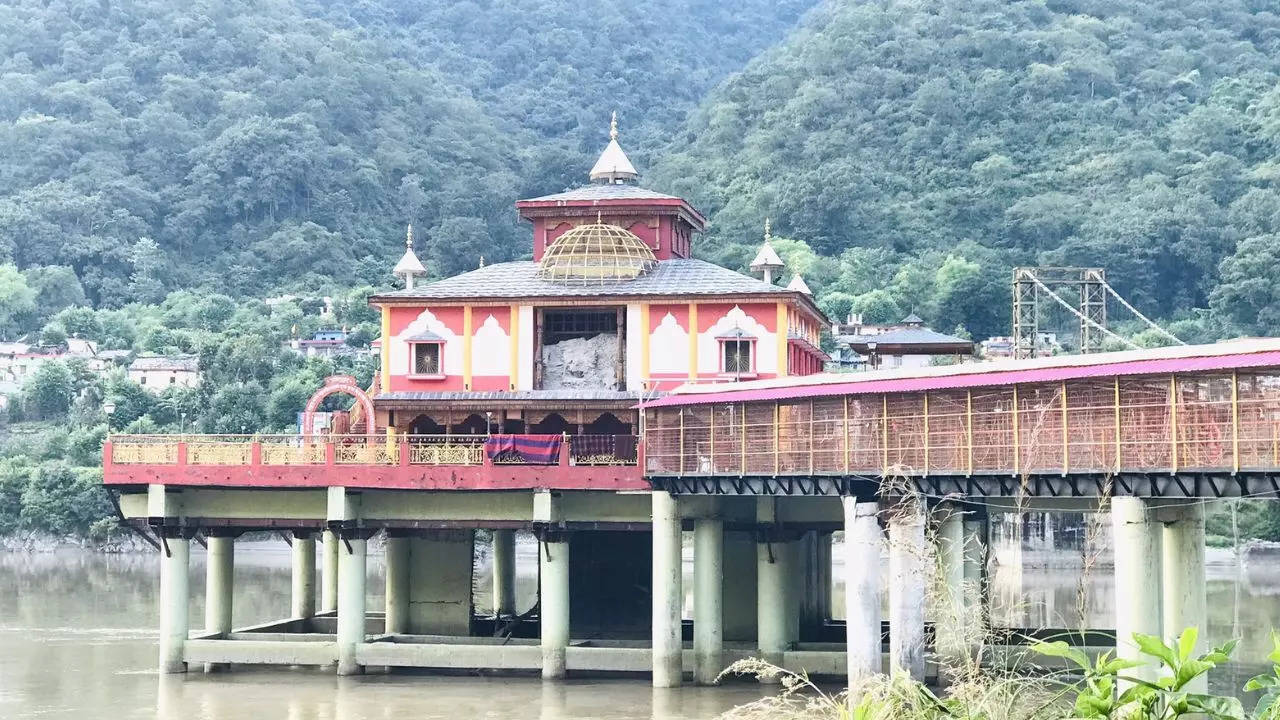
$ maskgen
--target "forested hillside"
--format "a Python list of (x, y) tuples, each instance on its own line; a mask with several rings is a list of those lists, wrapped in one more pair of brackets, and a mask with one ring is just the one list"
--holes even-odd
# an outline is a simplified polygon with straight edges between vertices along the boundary
[(575, 3), (568, 0), (446, 3), (375, 0), (359, 3), (298, 0), (272, 3), (157, 0), (103, 3), (21, 0), (0, 7), (0, 264), (71, 267), (90, 302), (105, 307), (161, 300), (169, 290), (205, 284), (224, 292), (261, 296), (274, 290), (383, 282), (408, 220), (419, 227), (434, 271), (444, 275), (476, 264), (481, 253), (496, 261), (527, 253), (527, 231), (520, 230), (510, 206), (517, 197), (578, 184), (606, 135), (608, 112), (616, 107), (624, 117), (624, 129), (651, 148), (660, 146), (711, 86), (786, 32), (809, 2), (754, 0), (726, 7), (717, 2)]
[[(829, 311), (842, 314), (852, 305), (881, 320), (914, 310), (945, 330), (962, 323), (977, 336), (1008, 333), (1008, 268), (1019, 263), (1102, 265), (1116, 287), (1153, 316), (1182, 319), (1173, 329), (1192, 341), (1235, 332), (1280, 332), (1280, 296), (1273, 277), (1280, 255), (1280, 87), (1280, 18), (1273, 3), (1256, 0), (844, 0), (823, 3), (785, 40), (714, 91), (659, 161), (650, 181), (686, 196), (711, 215), (713, 228), (702, 252), (733, 267), (750, 261), (766, 214)], [(1190, 310), (1212, 306), (1213, 317)]]

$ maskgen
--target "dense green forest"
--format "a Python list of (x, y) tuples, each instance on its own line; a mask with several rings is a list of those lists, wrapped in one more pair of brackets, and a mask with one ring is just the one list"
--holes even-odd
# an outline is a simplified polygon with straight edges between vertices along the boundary
[(88, 299), (99, 307), (160, 301), (168, 291), (205, 284), (225, 293), (259, 295), (283, 288), (313, 289), (326, 284), (382, 284), (407, 221), (423, 229), (431, 268), (438, 275), (473, 267), (482, 252), (492, 261), (525, 255), (530, 243), (511, 208), (514, 199), (579, 184), (604, 139), (610, 110), (619, 109), (639, 158), (661, 145), (710, 87), (787, 31), (807, 3), (754, 0), (732, 4), (662, 0), (649, 3), (510, 0), (454, 3), (372, 0), (364, 2), (188, 2), (145, 0), (91, 4), (22, 0), (0, 6), (0, 262), (73, 268)]
[[(1170, 321), (1187, 340), (1206, 340), (1226, 334), (1280, 332), (1280, 298), (1266, 270), (1280, 257), (1280, 164), (1280, 17), (1274, 3), (1249, 0), (877, 0), (823, 3), (788, 37), (715, 90), (655, 164), (650, 180), (689, 198), (713, 218), (714, 229), (701, 246), (712, 259), (739, 266), (751, 259), (763, 214), (772, 215), (776, 231), (808, 245), (797, 249), (809, 284), (837, 314), (853, 304), (884, 320), (912, 308), (941, 328), (964, 324), (976, 337), (1009, 333), (1008, 268), (1019, 263), (1103, 266), (1116, 288), (1146, 312)], [(806, 250), (839, 262), (814, 262)]]

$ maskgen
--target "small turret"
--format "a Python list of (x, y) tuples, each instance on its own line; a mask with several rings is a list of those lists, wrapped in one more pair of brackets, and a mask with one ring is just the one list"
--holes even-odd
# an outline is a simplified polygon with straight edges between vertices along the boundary
[(785, 289), (802, 293), (808, 295), (812, 295), (812, 292), (803, 278), (799, 273), (796, 273)]
[(764, 242), (750, 266), (751, 271), (762, 273), (764, 282), (772, 284), (775, 272), (780, 272), (784, 267), (783, 262), (771, 246), (770, 220), (766, 217), (765, 221)]
[(413, 251), (413, 236), (412, 225), (409, 223), (406, 234), (406, 251), (393, 269), (393, 274), (404, 278), (405, 289), (413, 289), (414, 276), (425, 274), (426, 270)]
[(610, 127), (610, 141), (590, 171), (589, 177), (592, 182), (604, 184), (618, 184), (638, 181), (638, 173), (618, 143), (617, 114), (615, 110), (612, 115)]

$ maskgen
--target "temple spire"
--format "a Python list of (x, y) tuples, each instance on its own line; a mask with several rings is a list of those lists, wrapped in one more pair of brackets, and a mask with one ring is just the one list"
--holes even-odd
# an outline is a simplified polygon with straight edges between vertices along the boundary
[(592, 168), (589, 175), (591, 181), (604, 184), (618, 184), (626, 182), (635, 182), (638, 178), (638, 173), (618, 143), (617, 114), (615, 110), (611, 116), (610, 129), (610, 141)]
[(425, 274), (426, 270), (417, 257), (413, 250), (413, 233), (412, 224), (407, 225), (406, 236), (406, 250), (392, 271), (394, 275), (403, 277), (405, 284), (405, 289), (412, 289), (415, 275)]
[(771, 232), (770, 221), (766, 217), (764, 231), (764, 241), (750, 267), (751, 271), (762, 273), (764, 282), (772, 284), (775, 272), (784, 269), (784, 264), (771, 245)]

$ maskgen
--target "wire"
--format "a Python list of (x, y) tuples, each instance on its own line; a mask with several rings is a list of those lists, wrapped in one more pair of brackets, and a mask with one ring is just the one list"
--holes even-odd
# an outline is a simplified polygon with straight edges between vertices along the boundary
[(1100, 324), (1084, 315), (1065, 301), (1044, 284), (1039, 278), (1032, 276), (1032, 280), (1038, 288), (1044, 291), (1058, 303), (1090, 326), (1100, 331), (1107, 336), (1115, 339), (1125, 344), (1134, 349), (1143, 349), (1139, 345), (1109, 330)]
[(1118, 301), (1126, 308), (1149, 326), (1168, 338), (1181, 345), (1187, 345), (1187, 343), (1181, 340), (1145, 316), (1122, 297), (1106, 282), (1102, 280), (1101, 285)]

